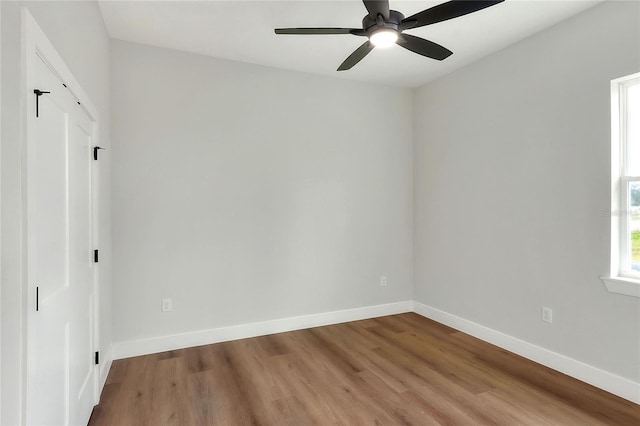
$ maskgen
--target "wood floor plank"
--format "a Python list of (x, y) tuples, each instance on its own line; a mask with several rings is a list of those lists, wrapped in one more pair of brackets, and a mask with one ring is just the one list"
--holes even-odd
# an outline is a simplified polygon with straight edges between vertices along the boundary
[(272, 404), (274, 408), (275, 412), (272, 418), (274, 419), (278, 419), (280, 425), (289, 425), (293, 426), (304, 425), (318, 425), (319, 423), (311, 416), (311, 412), (302, 404), (298, 398), (291, 396), (274, 401)]
[(478, 358), (478, 365), (482, 365), (509, 376), (513, 381), (526, 384), (543, 392), (558, 400), (572, 406), (583, 407), (589, 414), (605, 424), (637, 424), (640, 417), (640, 406), (631, 403), (621, 398), (569, 377), (563, 374), (525, 359), (517, 355), (489, 344), (478, 344), (479, 340), (463, 333), (456, 333), (453, 338), (459, 341), (464, 341), (468, 350), (473, 350)]
[[(475, 394), (456, 381), (452, 381), (449, 377), (423, 364), (411, 354), (404, 353), (401, 349), (389, 347), (387, 348), (380, 348), (375, 351), (390, 363), (393, 363), (401, 367), (399, 374), (406, 373), (405, 380), (408, 382), (417, 382), (411, 386), (412, 392), (420, 395), (425, 388), (431, 390), (440, 397), (457, 404), (460, 410), (473, 419), (473, 425), (486, 424), (497, 424), (492, 421), (493, 413), (489, 410), (477, 399)], [(438, 413), (437, 407), (432, 409)]]
[(100, 400), (90, 420), (90, 426), (124, 426), (291, 425), (570, 425), (640, 425), (640, 406), (413, 313), (409, 313), (172, 351), (114, 361)]

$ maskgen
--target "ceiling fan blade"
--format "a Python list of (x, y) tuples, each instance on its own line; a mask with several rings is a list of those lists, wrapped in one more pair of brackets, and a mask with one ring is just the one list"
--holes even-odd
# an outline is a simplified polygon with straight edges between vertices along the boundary
[(478, 0), (470, 0), (464, 1), (454, 0), (430, 8), (406, 18), (401, 22), (401, 29), (415, 28), (444, 21), (478, 11), (505, 1), (503, 0), (494, 0), (490, 1)]
[(425, 39), (424, 39), (407, 34), (401, 34), (396, 42), (400, 46), (415, 53), (437, 60), (442, 60), (450, 56), (453, 52), (438, 44)]
[(351, 69), (355, 65), (363, 59), (375, 46), (367, 40), (365, 43), (364, 43), (357, 49), (338, 67), (337, 71), (342, 71)]
[(378, 14), (382, 15), (387, 21), (389, 18), (389, 0), (363, 0), (364, 5), (369, 13), (369, 16), (375, 20)]
[(343, 34), (366, 35), (362, 29), (350, 28), (278, 28), (274, 30), (276, 34), (303, 35), (322, 35)]

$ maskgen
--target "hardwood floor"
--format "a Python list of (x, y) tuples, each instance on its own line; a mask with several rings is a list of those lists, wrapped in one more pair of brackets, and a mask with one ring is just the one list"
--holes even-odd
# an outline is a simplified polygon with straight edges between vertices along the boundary
[(90, 426), (114, 425), (309, 425), (313, 424), (374, 425), (640, 425), (640, 406), (632, 403), (413, 313), (404, 314), (216, 344), (114, 361), (99, 406), (95, 407)]

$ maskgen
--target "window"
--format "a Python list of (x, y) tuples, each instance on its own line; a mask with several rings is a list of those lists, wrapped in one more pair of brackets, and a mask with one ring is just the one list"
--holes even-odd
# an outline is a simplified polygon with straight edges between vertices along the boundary
[(612, 112), (612, 175), (611, 276), (603, 279), (607, 288), (611, 291), (640, 297), (640, 73), (613, 80), (611, 84)]

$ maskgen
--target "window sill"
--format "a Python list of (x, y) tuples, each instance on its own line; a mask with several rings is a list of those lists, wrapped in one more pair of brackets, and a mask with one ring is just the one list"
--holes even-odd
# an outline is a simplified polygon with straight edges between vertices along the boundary
[(609, 292), (615, 293), (622, 294), (634, 297), (640, 297), (640, 280), (631, 278), (615, 276), (616, 277), (600, 277), (606, 288)]

